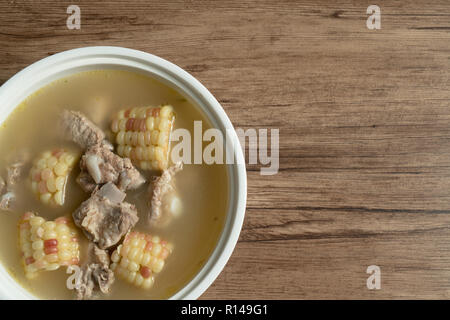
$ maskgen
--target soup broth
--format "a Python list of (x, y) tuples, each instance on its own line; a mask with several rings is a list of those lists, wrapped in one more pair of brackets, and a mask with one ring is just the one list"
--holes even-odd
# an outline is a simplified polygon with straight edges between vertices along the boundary
[[(63, 109), (80, 111), (107, 133), (113, 114), (125, 108), (141, 106), (156, 106), (166, 103), (172, 105), (176, 114), (174, 128), (185, 128), (193, 134), (194, 121), (202, 120), (203, 130), (210, 128), (211, 124), (199, 109), (173, 89), (147, 76), (120, 70), (98, 70), (79, 73), (51, 83), (28, 97), (17, 107), (0, 128), (0, 168), (6, 168), (12, 156), (22, 151), (30, 152), (33, 159), (42, 152), (55, 147), (61, 147), (82, 150), (73, 143), (63, 140), (57, 129), (58, 116)], [(134, 191), (128, 191), (126, 201), (136, 205), (140, 221), (132, 230), (159, 236), (173, 244), (174, 250), (167, 260), (163, 271), (155, 276), (155, 284), (149, 289), (138, 288), (117, 277), (108, 295), (99, 294), (97, 298), (116, 299), (168, 299), (190, 281), (206, 262), (216, 245), (224, 224), (228, 203), (228, 182), (226, 165), (185, 165), (184, 169), (176, 175), (176, 186), (183, 208), (181, 215), (163, 227), (150, 226), (147, 219), (148, 205), (147, 185)], [(42, 204), (31, 191), (28, 179), (31, 164), (27, 165), (16, 188), (17, 200), (12, 212), (0, 212), (0, 261), (8, 272), (24, 287), (37, 297), (44, 299), (71, 299), (75, 297), (75, 291), (67, 289), (66, 282), (69, 275), (64, 267), (54, 271), (43, 271), (34, 279), (27, 279), (23, 271), (18, 244), (18, 221), (24, 212), (32, 211), (49, 220), (72, 213), (89, 195), (74, 181), (79, 172), (78, 166), (71, 172), (66, 189), (66, 199), (63, 206), (57, 208)], [(81, 265), (87, 252), (87, 240), (80, 231), (81, 244)], [(142, 172), (146, 178), (150, 178), (149, 172)]]

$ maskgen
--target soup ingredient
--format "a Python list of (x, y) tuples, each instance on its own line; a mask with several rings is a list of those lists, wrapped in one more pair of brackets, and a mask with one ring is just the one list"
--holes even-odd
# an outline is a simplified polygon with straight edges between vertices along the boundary
[(0, 194), (3, 194), (3, 192), (6, 186), (6, 183), (4, 179), (0, 176)]
[(0, 210), (9, 211), (11, 210), (12, 203), (15, 201), (16, 197), (14, 190), (14, 186), (18, 181), (21, 175), (24, 166), (26, 162), (27, 158), (26, 154), (21, 154), (18, 159), (6, 168), (6, 180), (0, 176)]
[(73, 225), (70, 218), (66, 217), (60, 217), (52, 221), (48, 221), (32, 212), (26, 212), (19, 222), (19, 244), (22, 254), (22, 260), (25, 272), (27, 278), (34, 278), (39, 271), (50, 271), (55, 270), (62, 266), (77, 265), (79, 262), (79, 253), (78, 234), (76, 229)]
[(113, 271), (109, 268), (110, 260), (108, 252), (99, 248), (95, 244), (91, 243), (89, 245), (89, 262), (82, 266), (80, 282), (76, 288), (77, 292), (77, 299), (90, 299), (95, 291), (100, 290), (102, 293), (107, 294), (115, 279)]
[(59, 148), (43, 152), (34, 162), (29, 175), (32, 191), (38, 197), (42, 203), (60, 206), (64, 205), (65, 197), (65, 187), (70, 173), (79, 157), (75, 152)]
[(109, 182), (101, 187), (100, 189), (93, 192), (90, 198), (82, 203), (78, 209), (73, 212), (73, 217), (76, 225), (82, 229), (89, 240), (97, 244), (100, 249), (105, 249), (117, 244), (124, 235), (137, 223), (138, 219), (136, 207), (129, 203), (123, 201), (125, 198), (125, 193), (119, 189), (113, 183)]
[(141, 186), (146, 181), (140, 173), (132, 164), (130, 159), (122, 158), (114, 153), (112, 144), (106, 140), (104, 132), (92, 122), (79, 112), (65, 110), (62, 114), (61, 119), (62, 128), (66, 131), (66, 136), (87, 150), (80, 161), (81, 172), (77, 178), (77, 181), (85, 192), (91, 192), (95, 189), (97, 185), (109, 182), (114, 182), (121, 190), (135, 189)]
[(95, 190), (98, 186), (87, 171), (81, 171), (77, 178), (76, 177), (76, 181), (85, 192), (91, 192)]
[(99, 184), (103, 184), (107, 182), (114, 182), (121, 190), (136, 189), (145, 183), (145, 179), (137, 169), (136, 169), (128, 158), (123, 158), (112, 152), (108, 145), (102, 144), (98, 144), (88, 148), (80, 161), (81, 172), (77, 179), (77, 181), (85, 191), (91, 191)]
[(111, 124), (111, 129), (115, 136), (117, 146), (117, 152), (120, 156), (129, 158), (139, 167), (144, 170), (165, 170), (168, 166), (169, 142), (175, 116), (172, 105), (165, 105), (161, 107), (146, 107), (132, 108), (120, 111), (115, 116)]
[(6, 211), (10, 211), (12, 202), (14, 202), (15, 198), (15, 194), (12, 192), (9, 191), (5, 193), (0, 197), (0, 210)]
[(149, 186), (150, 202), (150, 211), (148, 216), (150, 224), (163, 223), (167, 223), (171, 217), (179, 215), (182, 209), (181, 201), (176, 194), (176, 190), (174, 186), (174, 177), (176, 173), (182, 170), (183, 166), (183, 162), (178, 162), (169, 168), (164, 170), (160, 176), (154, 178)]
[(7, 167), (7, 174), (6, 185), (10, 187), (10, 188), (16, 184), (20, 178), (23, 167), (25, 164), (25, 160), (20, 160), (16, 162), (15, 162)]
[(171, 254), (173, 249), (172, 245), (162, 240), (157, 236), (153, 236), (138, 232), (131, 232), (126, 237), (122, 245), (118, 246), (111, 256), (112, 263), (111, 268), (118, 277), (134, 285), (148, 290), (154, 284), (154, 274), (162, 271), (167, 257)]
[(104, 132), (82, 114), (82, 113), (75, 111), (64, 110), (61, 115), (61, 121), (60, 121), (62, 130), (67, 138), (73, 141), (85, 149), (91, 146), (102, 143), (105, 137)]

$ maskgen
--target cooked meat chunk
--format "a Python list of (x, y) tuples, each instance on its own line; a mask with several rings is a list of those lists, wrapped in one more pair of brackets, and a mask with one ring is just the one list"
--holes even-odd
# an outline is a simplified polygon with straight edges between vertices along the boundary
[[(94, 291), (95, 285), (94, 279), (92, 277), (92, 271), (93, 271), (90, 265), (84, 265), (81, 269), (81, 276), (75, 281), (79, 281), (75, 287), (77, 294), (77, 299), (80, 300), (88, 299), (92, 297)], [(74, 270), (69, 267), (68, 270)]]
[(101, 146), (102, 146), (111, 151), (115, 150), (114, 149), (114, 148), (113, 144), (109, 141), (105, 139), (105, 140), (102, 141)]
[[(176, 214), (179, 209), (174, 206), (180, 206), (178, 197), (175, 196), (175, 189), (173, 184), (174, 180), (173, 178), (176, 173), (182, 170), (183, 166), (182, 162), (179, 162), (174, 165), (163, 171), (161, 176), (154, 178), (149, 187), (150, 201), (150, 207), (149, 222), (153, 224), (157, 223), (163, 220), (167, 220), (167, 216), (163, 218), (163, 204), (166, 196), (171, 195), (169, 203), (167, 205), (171, 214)], [(175, 205), (171, 203), (175, 201)]]
[(74, 111), (64, 110), (61, 116), (61, 121), (60, 121), (62, 129), (67, 138), (73, 141), (79, 145), (83, 148), (87, 148), (94, 145), (99, 144), (104, 140), (105, 136), (104, 132), (92, 122), (83, 115), (82, 113)]
[(11, 206), (12, 204), (15, 200), (15, 194), (12, 192), (7, 192), (0, 196), (0, 210), (7, 211), (11, 210)]
[(77, 181), (86, 192), (91, 192), (99, 185), (109, 182), (113, 182), (122, 190), (133, 189), (137, 188), (143, 184), (145, 180), (138, 170), (132, 164), (130, 159), (126, 158), (122, 158), (113, 152), (113, 146), (109, 141), (105, 140), (105, 135), (103, 131), (81, 113), (73, 111), (66, 110), (62, 112), (61, 121), (62, 127), (67, 137), (87, 150), (80, 161), (81, 172), (77, 179)]
[(76, 225), (80, 227), (91, 241), (97, 244), (99, 248), (104, 249), (108, 248), (116, 244), (138, 221), (137, 211), (134, 205), (122, 201), (125, 197), (125, 193), (120, 190), (112, 183), (107, 183), (98, 190), (94, 191), (90, 198), (82, 203), (78, 209), (72, 214)]
[(89, 193), (95, 190), (97, 187), (98, 186), (87, 171), (81, 171), (77, 178), (76, 177), (76, 181), (81, 187), (85, 192), (89, 192)]
[(22, 162), (17, 162), (7, 167), (7, 176), (6, 183), (8, 187), (11, 187), (16, 184), (19, 179), (24, 163)]
[(110, 258), (108, 252), (105, 250), (100, 248), (94, 244), (90, 243), (89, 246), (89, 250), (90, 256), (89, 258), (92, 263), (96, 263), (105, 266), (109, 266), (110, 264)]
[(26, 164), (26, 160), (22, 155), (19, 159), (15, 161), (6, 168), (6, 186), (8, 191), (12, 191), (13, 187), (18, 181), (21, 175), (22, 175), (23, 168)]
[(88, 250), (89, 250), (89, 262), (82, 266), (81, 272), (80, 283), (76, 287), (77, 295), (77, 299), (90, 299), (96, 290), (99, 290), (103, 293), (108, 293), (111, 286), (115, 279), (113, 271), (109, 268), (110, 260), (108, 252), (99, 248), (94, 244), (90, 243)]
[(4, 181), (3, 177), (0, 176), (0, 194), (3, 194), (4, 189), (5, 191), (6, 184), (5, 179)]
[(101, 144), (99, 145), (94, 145), (87, 149), (80, 162), (81, 173), (77, 180), (84, 190), (88, 192), (92, 191), (97, 184), (103, 184), (109, 182), (116, 184), (121, 190), (135, 189), (141, 186), (145, 181), (145, 180), (138, 170), (133, 165), (130, 159), (121, 157), (112, 152), (106, 145)]
[(21, 175), (23, 168), (25, 164), (25, 158), (22, 158), (13, 163), (6, 168), (6, 179), (0, 178), (0, 210), (7, 211), (11, 210), (12, 203), (15, 201), (15, 197), (14, 186), (18, 181)]

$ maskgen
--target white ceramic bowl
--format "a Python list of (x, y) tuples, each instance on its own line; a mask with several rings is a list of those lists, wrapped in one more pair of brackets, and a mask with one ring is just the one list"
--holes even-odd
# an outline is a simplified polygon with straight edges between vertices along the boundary
[[(45, 58), (31, 65), (18, 73), (0, 87), (0, 124), (4, 121), (17, 105), (29, 95), (38, 89), (55, 80), (76, 73), (88, 70), (105, 69), (122, 69), (141, 73), (157, 79), (174, 88), (179, 92), (188, 97), (205, 113), (215, 127), (224, 131), (231, 128), (233, 137), (238, 142), (236, 134), (229, 119), (221, 106), (209, 91), (195, 78), (177, 66), (163, 59), (150, 54), (135, 50), (118, 47), (87, 47), (67, 51)], [(196, 276), (184, 287), (170, 299), (196, 299), (211, 285), (224, 267), (232, 253), (238, 239), (244, 218), (246, 203), (246, 195), (247, 189), (245, 163), (241, 148), (237, 145), (235, 152), (235, 165), (228, 165), (229, 187), (229, 205), (225, 225), (217, 245), (207, 262)], [(13, 279), (0, 263), (0, 299), (37, 299), (26, 290)]]

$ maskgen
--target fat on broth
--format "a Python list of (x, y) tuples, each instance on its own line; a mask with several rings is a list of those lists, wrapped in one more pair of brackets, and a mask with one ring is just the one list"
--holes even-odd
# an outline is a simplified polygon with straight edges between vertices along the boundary
[[(156, 80), (136, 73), (119, 70), (97, 70), (79, 73), (56, 81), (42, 88), (28, 97), (17, 107), (0, 128), (0, 174), (4, 175), (4, 168), (9, 164), (12, 156), (22, 151), (30, 152), (32, 157), (37, 157), (42, 151), (56, 147), (78, 148), (74, 144), (63, 140), (57, 131), (58, 115), (62, 109), (79, 110), (103, 129), (108, 130), (113, 113), (125, 108), (137, 106), (159, 105), (163, 103), (172, 104), (176, 113), (174, 128), (185, 128), (193, 134), (194, 121), (198, 120), (202, 121), (204, 131), (212, 126), (197, 107), (192, 104), (178, 92)], [(167, 260), (163, 271), (156, 275), (153, 287), (147, 290), (135, 287), (117, 277), (109, 295), (99, 295), (98, 298), (115, 299), (165, 299), (177, 292), (195, 276), (204, 264), (214, 249), (223, 228), (228, 204), (229, 190), (226, 165), (185, 165), (183, 170), (176, 175), (176, 187), (183, 206), (182, 214), (163, 227), (148, 226), (146, 213), (147, 209), (146, 186), (135, 191), (128, 191), (126, 201), (136, 205), (140, 220), (133, 230), (160, 236), (174, 245), (174, 250)], [(52, 220), (60, 216), (70, 214), (89, 196), (75, 183), (75, 178), (79, 171), (78, 166), (71, 172), (67, 186), (65, 204), (59, 208), (44, 205), (37, 199), (30, 189), (27, 178), (31, 163), (24, 168), (22, 177), (17, 186), (17, 200), (13, 212), (0, 212), (0, 261), (8, 272), (25, 288), (37, 297), (45, 299), (73, 299), (76, 293), (65, 286), (68, 275), (65, 267), (55, 271), (43, 271), (34, 279), (29, 280), (25, 277), (20, 258), (17, 223), (24, 212), (29, 211), (36, 212), (45, 219)], [(81, 240), (81, 264), (86, 254), (87, 240)], [(149, 173), (145, 173), (146, 177), (150, 177)]]

